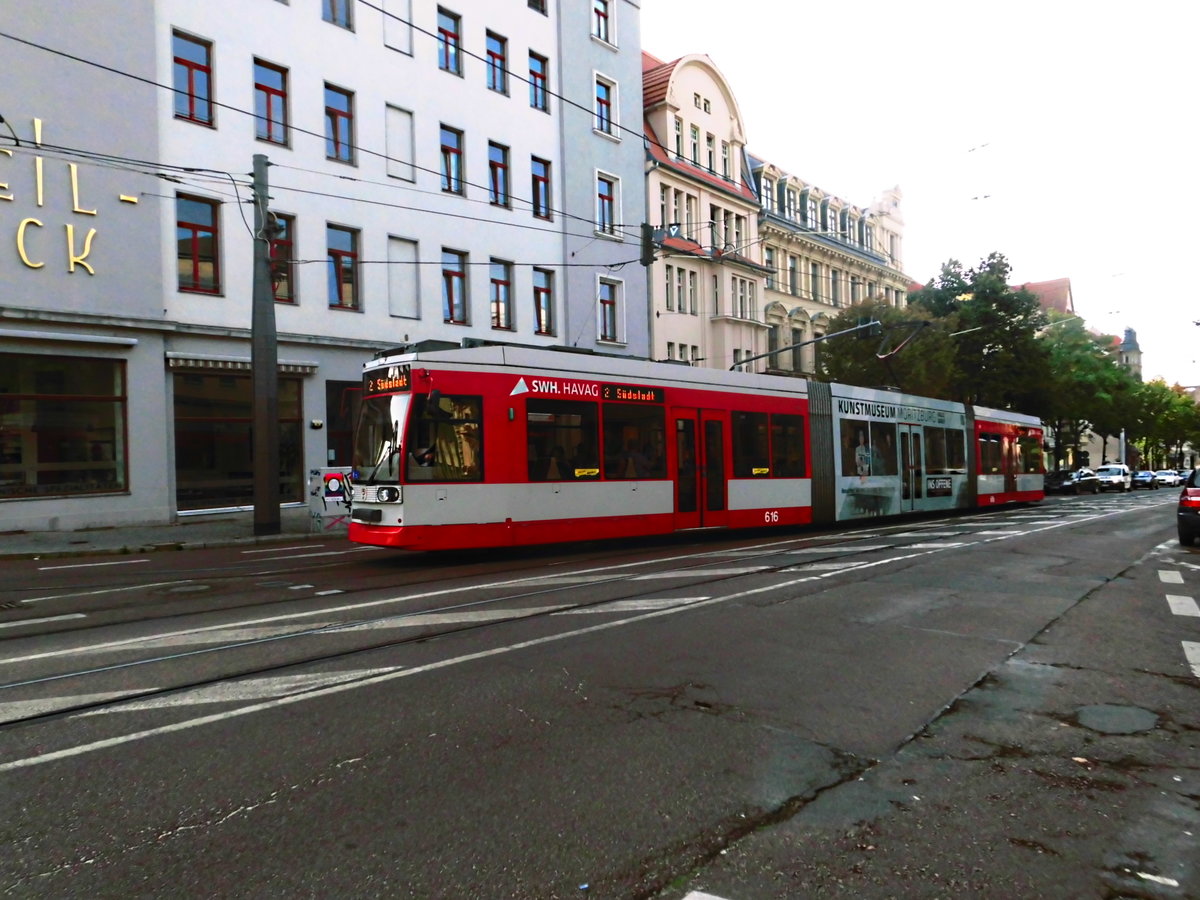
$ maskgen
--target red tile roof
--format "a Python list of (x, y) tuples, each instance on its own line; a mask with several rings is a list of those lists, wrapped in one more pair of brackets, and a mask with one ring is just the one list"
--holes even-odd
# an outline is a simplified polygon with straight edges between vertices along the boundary
[(649, 109), (665, 101), (669, 84), (675, 68), (679, 59), (666, 63), (644, 52), (642, 56), (644, 109)]
[(1073, 301), (1069, 277), (1049, 281), (1025, 283), (1014, 287), (1029, 291), (1035, 295), (1044, 309), (1051, 309), (1064, 313), (1074, 313)]

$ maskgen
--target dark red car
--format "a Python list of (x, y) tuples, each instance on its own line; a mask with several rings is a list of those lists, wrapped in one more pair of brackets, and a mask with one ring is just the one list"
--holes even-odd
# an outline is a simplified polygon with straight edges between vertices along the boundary
[(1200, 469), (1193, 469), (1187, 476), (1179, 498), (1177, 510), (1178, 537), (1180, 545), (1193, 546), (1200, 531), (1200, 479)]

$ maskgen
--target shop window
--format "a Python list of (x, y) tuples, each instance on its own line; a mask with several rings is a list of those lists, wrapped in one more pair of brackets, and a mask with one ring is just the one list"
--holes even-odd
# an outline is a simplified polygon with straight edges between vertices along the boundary
[(126, 491), (128, 487), (126, 420), (127, 412), (125, 362), (116, 360), (0, 353), (0, 498), (28, 498)]

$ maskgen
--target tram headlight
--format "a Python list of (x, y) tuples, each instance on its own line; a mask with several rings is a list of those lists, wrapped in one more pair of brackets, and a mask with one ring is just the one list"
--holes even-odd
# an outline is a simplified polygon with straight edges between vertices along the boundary
[(401, 497), (401, 491), (399, 487), (389, 486), (383, 486), (378, 488), (377, 493), (378, 502), (389, 503), (396, 503), (400, 501)]

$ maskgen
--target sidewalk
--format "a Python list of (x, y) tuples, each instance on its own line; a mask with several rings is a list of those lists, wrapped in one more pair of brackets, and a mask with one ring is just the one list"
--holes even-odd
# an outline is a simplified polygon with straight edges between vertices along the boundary
[(253, 510), (181, 516), (174, 524), (96, 528), (73, 531), (0, 532), (0, 558), (49, 558), (96, 554), (122, 554), (228, 546), (232, 545), (325, 539), (346, 539), (345, 524), (332, 524), (328, 530), (322, 531), (322, 524), (313, 520), (307, 506), (281, 508), (280, 534), (255, 536)]

